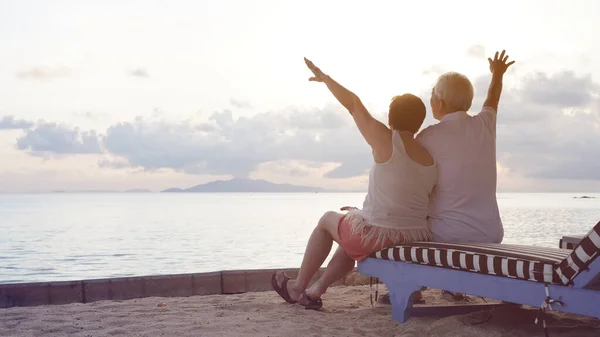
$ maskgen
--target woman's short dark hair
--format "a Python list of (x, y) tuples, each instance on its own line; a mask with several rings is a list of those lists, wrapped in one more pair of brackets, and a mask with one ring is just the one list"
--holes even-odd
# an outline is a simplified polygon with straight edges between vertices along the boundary
[(388, 115), (390, 127), (394, 130), (401, 131), (408, 131), (414, 133), (418, 132), (422, 125), (426, 115), (426, 108), (422, 100), (417, 96), (410, 94), (404, 94), (402, 95), (394, 96), (391, 101), (389, 108), (389, 113)]

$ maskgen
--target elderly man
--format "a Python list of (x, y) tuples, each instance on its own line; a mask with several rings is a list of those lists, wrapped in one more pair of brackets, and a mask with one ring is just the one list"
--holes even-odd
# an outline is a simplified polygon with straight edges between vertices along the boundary
[[(433, 88), (430, 103), (434, 118), (440, 122), (430, 126), (421, 131), (416, 138), (429, 152), (438, 164), (438, 181), (430, 197), (428, 220), (434, 241), (443, 242), (460, 242), (501, 243), (504, 233), (500, 217), (496, 196), (497, 173), (496, 162), (496, 122), (498, 106), (501, 93), (503, 76), (507, 69), (515, 61), (507, 62), (508, 57), (503, 50), (500, 56), (497, 51), (493, 59), (488, 59), (492, 77), (487, 96), (481, 111), (473, 116), (466, 113), (471, 107), (474, 94), (473, 86), (467, 77), (454, 71), (441, 75)], [(464, 300), (464, 294), (441, 291), (444, 296), (454, 300)], [(389, 304), (389, 294), (382, 296), (380, 302)]]
[(434, 118), (440, 122), (430, 126), (420, 132), (417, 139), (435, 158), (439, 166), (439, 179), (430, 200), (429, 215), (429, 222), (435, 241), (454, 242), (500, 243), (503, 238), (503, 228), (499, 213), (496, 197), (497, 172), (496, 165), (496, 125), (497, 111), (502, 88), (503, 76), (507, 69), (514, 61), (507, 63), (508, 57), (503, 50), (499, 56), (497, 51), (493, 59), (488, 59), (492, 77), (487, 97), (480, 112), (471, 117), (467, 112), (471, 108), (474, 92), (471, 82), (463, 75), (451, 72), (441, 75), (433, 89), (430, 102)]
[[(467, 77), (461, 74), (452, 72), (441, 75), (433, 89), (430, 102), (434, 118), (440, 122), (426, 128), (418, 134), (417, 139), (431, 154), (438, 164), (439, 175), (438, 182), (432, 193), (429, 206), (429, 223), (435, 241), (452, 242), (501, 243), (504, 233), (500, 217), (496, 196), (497, 173), (496, 162), (496, 123), (498, 106), (502, 88), (503, 75), (514, 61), (507, 62), (508, 57), (503, 50), (499, 56), (497, 51), (493, 59), (488, 59), (492, 77), (487, 96), (481, 111), (473, 116), (466, 113), (471, 107), (474, 94), (473, 86)], [(461, 299), (464, 295), (445, 292), (456, 299)]]

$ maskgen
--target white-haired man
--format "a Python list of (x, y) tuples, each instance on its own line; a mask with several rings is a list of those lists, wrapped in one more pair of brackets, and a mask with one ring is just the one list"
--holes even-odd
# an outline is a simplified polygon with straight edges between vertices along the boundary
[[(461, 74), (452, 72), (441, 75), (433, 89), (430, 102), (434, 118), (440, 122), (423, 129), (416, 138), (430, 153), (438, 163), (439, 177), (430, 199), (429, 210), (429, 223), (435, 241), (452, 242), (501, 243), (504, 233), (500, 217), (496, 196), (497, 173), (496, 164), (496, 122), (498, 106), (501, 93), (503, 76), (507, 69), (515, 61), (507, 62), (508, 57), (503, 50), (499, 56), (497, 51), (493, 59), (488, 59), (492, 77), (487, 96), (481, 111), (471, 117), (467, 112), (471, 107), (474, 94), (473, 86), (467, 77)], [(462, 298), (462, 294), (449, 294), (458, 299)]]

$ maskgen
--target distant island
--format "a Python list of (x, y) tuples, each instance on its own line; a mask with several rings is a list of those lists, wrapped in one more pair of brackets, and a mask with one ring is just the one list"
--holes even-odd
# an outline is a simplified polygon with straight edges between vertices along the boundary
[(240, 178), (235, 178), (228, 180), (218, 180), (184, 189), (178, 188), (171, 188), (161, 191), (161, 193), (199, 193), (222, 192), (264, 192), (277, 193), (310, 192), (327, 192), (327, 190), (321, 188), (305, 186), (299, 186), (288, 184), (276, 184), (263, 180), (259, 180)]
[[(306, 186), (302, 186), (287, 184), (277, 184), (265, 180), (242, 178), (235, 178), (228, 180), (218, 180), (202, 184), (187, 188), (168, 188), (159, 192), (164, 193), (237, 193), (235, 192), (244, 193), (250, 192), (257, 193), (307, 193), (330, 192), (338, 192), (335, 190), (327, 190), (322, 188)], [(76, 190), (72, 191), (60, 190), (55, 190), (52, 193), (119, 193), (154, 193), (152, 190), (137, 188), (123, 191), (113, 190)], [(339, 191), (342, 192), (355, 192), (353, 191)]]

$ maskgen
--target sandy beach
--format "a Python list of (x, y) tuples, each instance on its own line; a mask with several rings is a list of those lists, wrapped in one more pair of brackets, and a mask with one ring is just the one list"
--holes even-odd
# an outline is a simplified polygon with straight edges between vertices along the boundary
[[(536, 308), (519, 309), (505, 308), (443, 318), (429, 317), (414, 317), (404, 324), (398, 324), (391, 319), (391, 306), (379, 304), (372, 308), (369, 299), (370, 287), (362, 285), (333, 287), (324, 297), (324, 309), (320, 312), (305, 310), (302, 306), (285, 304), (274, 292), (261, 292), (230, 295), (219, 295), (165, 298), (153, 297), (123, 301), (100, 301), (87, 304), (76, 303), (64, 305), (29, 307), (17, 307), (0, 310), (0, 336), (201, 336), (416, 336), (494, 336), (543, 336), (542, 326), (533, 324)], [(573, 337), (600, 336), (600, 320), (579, 316), (551, 313), (548, 321), (552, 337)], [(427, 305), (442, 304), (453, 304), (439, 296), (439, 290), (427, 290), (424, 294)], [(472, 302), (482, 303), (482, 299), (470, 298)], [(386, 290), (382, 285), (380, 291)]]

